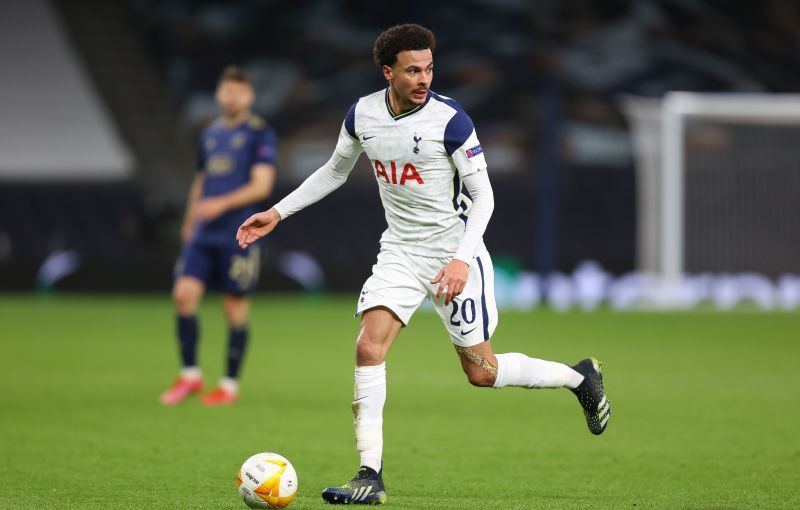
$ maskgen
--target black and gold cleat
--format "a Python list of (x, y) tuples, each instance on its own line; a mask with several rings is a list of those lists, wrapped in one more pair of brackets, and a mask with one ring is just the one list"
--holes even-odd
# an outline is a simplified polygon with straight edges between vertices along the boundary
[(385, 503), (387, 499), (386, 493), (382, 478), (382, 469), (379, 473), (366, 466), (362, 466), (354, 477), (348, 482), (342, 486), (327, 488), (322, 492), (322, 497), (328, 504), (348, 504), (379, 505)]
[(583, 382), (576, 388), (571, 390), (577, 397), (582, 407), (589, 430), (592, 434), (599, 435), (603, 433), (607, 426), (611, 413), (610, 403), (605, 394), (601, 369), (601, 362), (594, 358), (586, 358), (570, 368), (584, 376)]

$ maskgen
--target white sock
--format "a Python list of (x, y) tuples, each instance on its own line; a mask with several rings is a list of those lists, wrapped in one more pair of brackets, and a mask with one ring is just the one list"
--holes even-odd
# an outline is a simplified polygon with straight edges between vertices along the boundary
[(499, 388), (508, 386), (532, 388), (557, 388), (562, 387), (575, 388), (584, 380), (583, 376), (565, 364), (561, 363), (532, 358), (520, 353), (505, 353), (496, 355), (498, 372), (494, 387)]
[(238, 395), (238, 382), (236, 379), (225, 377), (219, 380), (219, 387), (230, 393)]
[(181, 369), (180, 373), (180, 377), (185, 380), (194, 381), (198, 380), (202, 378), (202, 373), (199, 367), (195, 366), (185, 367)]
[(369, 467), (377, 471), (381, 470), (382, 448), (383, 443), (382, 434), (382, 412), (386, 397), (386, 371), (385, 362), (379, 365), (356, 367), (355, 372), (355, 379), (354, 398), (352, 405), (354, 419), (357, 447), (360, 453), (360, 465)]

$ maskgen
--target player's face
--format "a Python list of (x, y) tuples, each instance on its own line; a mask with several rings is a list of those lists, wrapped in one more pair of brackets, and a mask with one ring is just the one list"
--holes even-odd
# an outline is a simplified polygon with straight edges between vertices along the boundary
[(397, 60), (393, 66), (383, 66), (384, 76), (390, 83), (393, 95), (401, 111), (410, 110), (425, 102), (433, 76), (432, 52), (429, 48), (424, 50), (408, 50), (397, 53)]
[(255, 98), (253, 90), (249, 84), (231, 80), (224, 80), (219, 85), (216, 92), (216, 100), (222, 110), (223, 115), (227, 118), (235, 118), (250, 110)]

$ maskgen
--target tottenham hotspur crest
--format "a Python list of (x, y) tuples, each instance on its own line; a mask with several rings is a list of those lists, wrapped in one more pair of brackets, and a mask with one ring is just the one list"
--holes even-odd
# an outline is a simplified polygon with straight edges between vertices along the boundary
[(413, 151), (415, 154), (419, 153), (420, 148), (419, 150), (418, 144), (422, 139), (422, 138), (417, 136), (415, 132), (413, 139), (415, 143), (415, 148), (414, 146)]

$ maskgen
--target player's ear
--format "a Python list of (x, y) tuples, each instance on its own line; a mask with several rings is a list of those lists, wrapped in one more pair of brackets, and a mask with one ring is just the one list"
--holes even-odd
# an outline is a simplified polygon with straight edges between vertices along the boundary
[(388, 82), (392, 80), (392, 69), (391, 67), (387, 65), (383, 65), (382, 68), (383, 74), (385, 78)]

